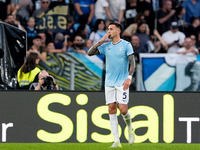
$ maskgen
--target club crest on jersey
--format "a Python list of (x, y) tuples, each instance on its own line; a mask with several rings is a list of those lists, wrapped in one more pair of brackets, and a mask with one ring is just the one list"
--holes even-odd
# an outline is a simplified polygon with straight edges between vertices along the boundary
[(123, 47), (118, 47), (120, 51), (121, 51)]

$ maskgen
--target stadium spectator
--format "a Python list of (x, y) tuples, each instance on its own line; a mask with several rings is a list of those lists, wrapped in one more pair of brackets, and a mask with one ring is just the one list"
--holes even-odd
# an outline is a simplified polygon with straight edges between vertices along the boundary
[(114, 21), (116, 21), (122, 25), (123, 28), (124, 22), (124, 12), (126, 8), (126, 0), (109, 0), (109, 9), (111, 14)]
[(186, 11), (185, 8), (184, 8), (180, 5), (176, 8), (175, 19), (176, 21), (177, 19), (179, 30), (179, 31), (184, 32), (185, 32), (185, 28), (188, 26), (187, 23), (183, 18), (184, 15)]
[[(86, 15), (81, 15), (80, 17), (79, 15), (78, 22), (77, 24), (76, 22), (73, 26), (73, 27), (75, 30), (76, 32), (78, 28), (78, 27), (83, 24), (86, 25), (87, 31), (88, 29), (88, 34), (90, 34), (91, 33), (91, 29), (89, 25), (88, 26), (87, 21), (88, 19)], [(88, 35), (88, 36), (89, 36), (90, 35)]]
[(162, 38), (166, 43), (168, 46), (168, 51), (166, 52), (171, 53), (177, 53), (177, 50), (183, 45), (185, 37), (185, 34), (179, 31), (178, 27), (178, 23), (176, 22), (172, 22), (170, 26), (170, 30), (163, 33)]
[(75, 31), (75, 36), (78, 35), (80, 36), (85, 40), (89, 38), (89, 33), (86, 25), (85, 24), (81, 24), (78, 28), (76, 32)]
[(161, 5), (163, 0), (151, 0), (151, 3), (153, 12), (155, 12), (159, 9)]
[(87, 49), (88, 48), (84, 47), (84, 41), (82, 37), (78, 35), (76, 36), (75, 37), (73, 43), (74, 44), (70, 47), (68, 47), (67, 51), (69, 52), (82, 53), (80, 54), (86, 55), (87, 51)]
[[(145, 21), (145, 18), (143, 14), (142, 13), (138, 13), (135, 18), (134, 21), (135, 19), (135, 23), (134, 23), (130, 25), (124, 30), (122, 34), (124, 38), (128, 38), (128, 39), (137, 31), (138, 23), (142, 22), (140, 21)], [(146, 33), (149, 34), (149, 28), (147, 24), (146, 27)]]
[(79, 22), (78, 21), (79, 16), (84, 15), (88, 16), (87, 17), (87, 23), (89, 26), (90, 22), (93, 27), (95, 21), (94, 18), (94, 17), (95, 1), (93, 0), (73, 0), (74, 4), (74, 9), (75, 7), (74, 12), (75, 22)]
[(32, 10), (33, 6), (32, 0), (11, 0), (11, 11), (14, 12), (12, 11), (17, 11), (16, 14), (16, 15), (20, 15), (23, 19), (23, 20), (27, 21)]
[(156, 29), (154, 29), (153, 34), (151, 36), (151, 40), (154, 45), (155, 49), (154, 50), (155, 53), (166, 53), (168, 49), (168, 45), (166, 43), (162, 38), (161, 36)]
[(87, 52), (93, 45), (93, 41), (89, 39), (88, 38), (85, 42), (85, 45), (87, 49)]
[(46, 38), (46, 34), (42, 32), (38, 33), (38, 34), (41, 38), (41, 46), (46, 47), (47, 43)]
[(32, 44), (33, 39), (37, 34), (37, 32), (35, 28), (35, 19), (32, 17), (31, 16), (28, 20), (26, 29), (27, 35), (28, 47), (30, 47), (33, 43)]
[(197, 44), (196, 46), (197, 42), (196, 44), (197, 40), (195, 36), (196, 35), (191, 35), (190, 37), (192, 41), (192, 45), (196, 48), (197, 48)]
[(147, 52), (148, 50), (148, 41), (150, 41), (150, 37), (149, 36), (146, 32), (146, 30), (147, 26), (146, 21), (141, 21), (138, 25), (136, 33), (133, 35), (137, 35), (140, 39), (140, 46), (145, 48), (146, 50)]
[(17, 87), (20, 89), (29, 89), (30, 84), (33, 82), (37, 82), (38, 80), (38, 75), (40, 71), (41, 70), (37, 67), (36, 67), (39, 62), (40, 58), (39, 60), (38, 53), (31, 52), (26, 58), (25, 62), (24, 63), (18, 71), (17, 76)]
[(67, 44), (67, 39), (64, 40), (64, 37), (62, 33), (57, 33), (55, 36), (55, 40), (54, 44), (53, 42), (48, 43), (46, 47), (47, 51), (53, 53), (63, 53), (67, 51), (67, 47), (68, 43)]
[(155, 13), (152, 8), (151, 2), (149, 0), (145, 0), (147, 1), (144, 3), (142, 14), (143, 13), (145, 17), (145, 22), (146, 20), (147, 24), (150, 29), (150, 31), (153, 31), (155, 28), (155, 21), (152, 20), (155, 20)]
[(53, 76), (52, 75), (48, 75), (50, 74), (45, 70), (43, 70), (39, 73), (38, 78), (39, 82), (33, 82), (30, 86), (29, 90), (59, 90), (59, 89), (58, 85), (57, 85), (55, 80)]
[(5, 22), (16, 27), (18, 27), (17, 23), (16, 25), (15, 23), (15, 19), (14, 15), (10, 14), (8, 14), (6, 20), (5, 18)]
[(133, 35), (131, 38), (131, 43), (134, 50), (135, 61), (138, 63), (139, 63), (139, 54), (142, 53), (147, 53), (148, 52), (147, 49), (146, 49), (140, 45), (140, 39), (137, 35)]
[(44, 13), (48, 11), (50, 2), (49, 0), (41, 0), (41, 4), (40, 2), (41, 6), (41, 8), (34, 10), (33, 15), (32, 13), (32, 17), (37, 18), (41, 18), (41, 15), (42, 17)]
[(196, 38), (198, 38), (198, 28), (200, 25), (200, 19), (197, 17), (191, 17), (190, 19), (191, 23), (192, 24), (187, 27), (189, 28), (186, 28), (185, 33), (186, 31), (186, 36), (190, 37), (188, 36), (192, 35), (195, 35)]
[(62, 49), (63, 47), (64, 35), (62, 33), (58, 32), (58, 34), (57, 32), (55, 36), (54, 43), (55, 49)]
[(152, 11), (152, 7), (151, 0), (138, 0), (137, 2), (138, 12), (143, 13), (147, 15), (151, 13), (149, 12)]
[(160, 35), (161, 35), (165, 32), (169, 30), (170, 28), (171, 23), (174, 19), (175, 10), (173, 9), (172, 8), (172, 2), (169, 0), (165, 0), (162, 3), (162, 5), (161, 10), (160, 8), (157, 12), (157, 21), (158, 19), (157, 25), (157, 29)]
[(48, 52), (53, 53), (63, 53), (67, 51), (67, 42), (65, 42), (63, 43), (63, 47), (60, 49), (56, 49), (53, 42), (52, 42), (48, 43), (48, 44), (46, 48)]
[(200, 10), (199, 12), (200, 8), (200, 1), (198, 0), (185, 0), (182, 4), (182, 5), (185, 9), (186, 10), (186, 14), (184, 16), (184, 20), (189, 24), (191, 24), (190, 19), (190, 18), (195, 16), (196, 17), (200, 17)]
[(45, 62), (46, 60), (47, 53), (45, 47), (41, 46), (41, 37), (38, 35), (34, 37), (33, 40), (33, 44), (27, 52), (27, 55), (29, 55), (29, 53), (33, 52), (38, 53), (38, 56), (41, 61)]
[(74, 38), (75, 30), (73, 26), (74, 24), (74, 20), (73, 16), (69, 15), (67, 18), (67, 29), (63, 32), (64, 36), (67, 36), (68, 46), (71, 46), (73, 43), (73, 38), (72, 40), (73, 36)]
[(193, 42), (192, 44), (192, 39), (190, 37), (186, 37), (188, 38), (185, 38), (184, 45), (185, 46), (177, 50), (178, 55), (179, 54), (190, 55), (195, 55), (199, 54), (198, 49), (194, 47)]
[(109, 20), (113, 20), (112, 16), (109, 9), (109, 5), (108, 1), (110, 0), (97, 0), (95, 3), (95, 12), (94, 12), (96, 20), (98, 19), (102, 19), (106, 21), (106, 20), (111, 19)]
[(95, 24), (93, 32), (90, 34), (89, 39), (92, 40), (93, 44), (97, 43), (106, 33), (105, 28), (105, 21), (102, 19), (98, 19)]
[(133, 22), (134, 24), (134, 19), (136, 16), (138, 12), (137, 9), (137, 0), (126, 0), (126, 7), (124, 15), (125, 17), (125, 28), (132, 24)]
[(20, 29), (26, 31), (22, 25), (21, 25), (20, 21), (18, 21), (16, 20), (16, 16), (11, 14), (7, 15), (7, 17), (5, 21), (7, 23)]

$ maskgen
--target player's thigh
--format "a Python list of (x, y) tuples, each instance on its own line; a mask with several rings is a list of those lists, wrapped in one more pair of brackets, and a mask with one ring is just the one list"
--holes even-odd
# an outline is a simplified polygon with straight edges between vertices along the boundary
[(105, 97), (106, 103), (107, 105), (111, 103), (115, 103), (116, 101), (115, 94), (116, 96), (115, 89), (114, 87), (105, 87)]
[(120, 104), (126, 104), (126, 106), (129, 102), (129, 89), (125, 90), (124, 92), (123, 87), (124, 86), (119, 86), (121, 87), (116, 87), (117, 90), (116, 91), (117, 102)]

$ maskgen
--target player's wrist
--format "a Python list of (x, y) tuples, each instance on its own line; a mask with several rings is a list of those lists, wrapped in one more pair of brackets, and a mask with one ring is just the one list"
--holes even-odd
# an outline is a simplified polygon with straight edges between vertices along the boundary
[(131, 80), (132, 80), (132, 76), (130, 75), (127, 77)]

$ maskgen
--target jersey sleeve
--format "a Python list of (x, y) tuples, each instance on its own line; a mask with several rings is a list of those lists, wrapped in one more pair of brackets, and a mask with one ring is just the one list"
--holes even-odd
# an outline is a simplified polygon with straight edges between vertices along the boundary
[(127, 56), (132, 55), (134, 52), (131, 44), (129, 43), (131, 42), (129, 42), (126, 47), (127, 51)]
[(105, 55), (105, 51), (106, 47), (105, 45), (107, 44), (104, 44), (100, 46), (96, 49), (98, 49), (100, 53), (101, 54)]

